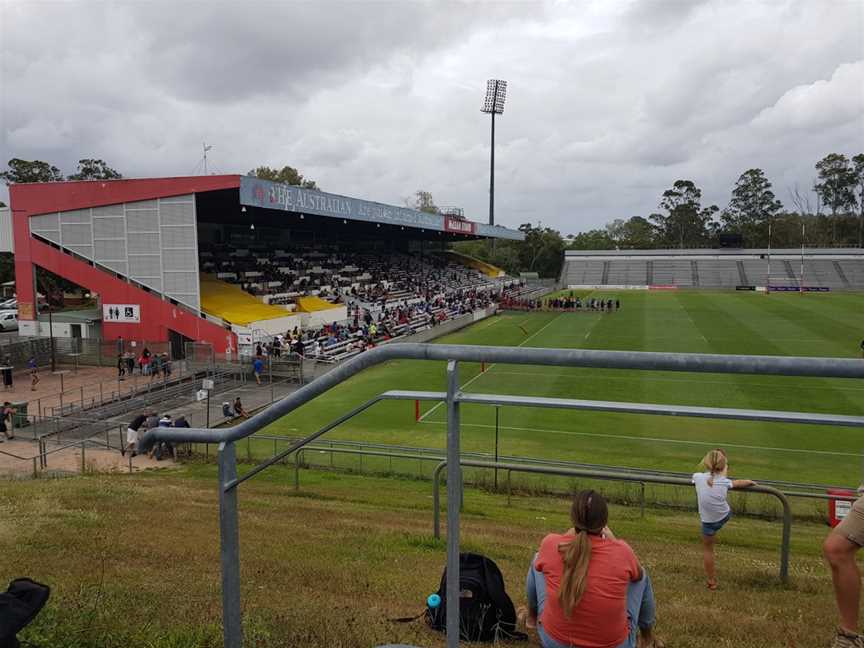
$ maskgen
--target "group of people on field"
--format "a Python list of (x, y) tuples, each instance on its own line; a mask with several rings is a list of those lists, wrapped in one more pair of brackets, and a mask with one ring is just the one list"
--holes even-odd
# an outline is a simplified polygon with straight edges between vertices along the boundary
[(552, 298), (540, 298), (530, 299), (508, 298), (502, 299), (500, 303), (502, 308), (514, 310), (558, 311), (585, 312), (592, 311), (607, 312), (618, 311), (621, 307), (620, 299), (586, 297), (584, 300), (578, 296), (571, 294)]

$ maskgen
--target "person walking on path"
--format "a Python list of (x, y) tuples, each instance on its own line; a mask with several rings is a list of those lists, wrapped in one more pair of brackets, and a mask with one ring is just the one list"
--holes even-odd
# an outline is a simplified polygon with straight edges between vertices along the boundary
[(263, 359), (259, 356), (254, 359), (253, 365), (253, 371), (256, 381), (259, 386), (262, 384), (261, 380), (261, 376), (263, 373), (264, 364)]
[(31, 356), (28, 362), (28, 368), (30, 372), (31, 380), (31, 391), (36, 391), (37, 385), (39, 384), (40, 380), (38, 373), (38, 367), (37, 362), (35, 356)]
[(4, 390), (9, 391), (13, 390), (13, 368), (11, 364), (9, 357), (4, 357), (2, 361), (3, 368), (2, 371), (3, 378)]

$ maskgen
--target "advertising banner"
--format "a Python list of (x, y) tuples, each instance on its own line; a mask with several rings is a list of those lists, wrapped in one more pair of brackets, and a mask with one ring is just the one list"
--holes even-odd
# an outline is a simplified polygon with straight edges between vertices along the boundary
[(445, 217), (444, 222), (444, 227), (445, 231), (450, 232), (472, 235), (475, 234), (475, 223), (468, 221), (449, 217)]

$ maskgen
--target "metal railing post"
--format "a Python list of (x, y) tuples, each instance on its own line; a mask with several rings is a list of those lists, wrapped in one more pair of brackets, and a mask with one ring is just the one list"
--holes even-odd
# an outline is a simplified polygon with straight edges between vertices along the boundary
[(223, 637), (224, 648), (242, 648), (242, 623), (240, 597), (239, 539), (237, 489), (227, 485), (237, 478), (236, 448), (234, 442), (221, 442), (218, 449), (219, 475), (220, 490), (219, 495), (220, 519), (220, 555), (222, 571)]
[(788, 576), (791, 534), (792, 514), (788, 498), (778, 490), (770, 487), (761, 487), (764, 491), (762, 492), (768, 492), (779, 499), (783, 507), (783, 521), (781, 551), (780, 568), (780, 577), (781, 581), (784, 585), (788, 584)]
[(83, 475), (86, 471), (86, 457), (85, 455), (86, 441), (82, 441), (81, 446), (81, 472)]
[(640, 482), (640, 517), (645, 518), (645, 482)]
[(446, 635), (448, 648), (458, 648), (460, 631), (460, 539), (459, 535), (461, 490), (460, 444), (460, 405), (457, 399), (459, 390), (459, 380), (458, 361), (450, 360), (447, 364), (447, 392), (446, 399), (448, 427), (447, 432), (447, 566), (446, 593)]

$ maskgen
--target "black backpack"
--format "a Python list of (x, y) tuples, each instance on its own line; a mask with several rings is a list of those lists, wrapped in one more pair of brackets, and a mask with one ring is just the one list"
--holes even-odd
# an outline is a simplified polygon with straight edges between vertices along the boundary
[[(514, 605), (506, 592), (502, 573), (494, 561), (482, 555), (463, 552), (460, 556), (460, 639), (467, 641), (492, 641), (508, 639), (527, 639), (527, 635), (516, 630), (516, 615)], [(425, 615), (427, 623), (435, 630), (446, 632), (446, 582), (447, 574), (445, 568), (437, 593), (440, 598), (440, 605), (434, 608), (427, 608)]]

